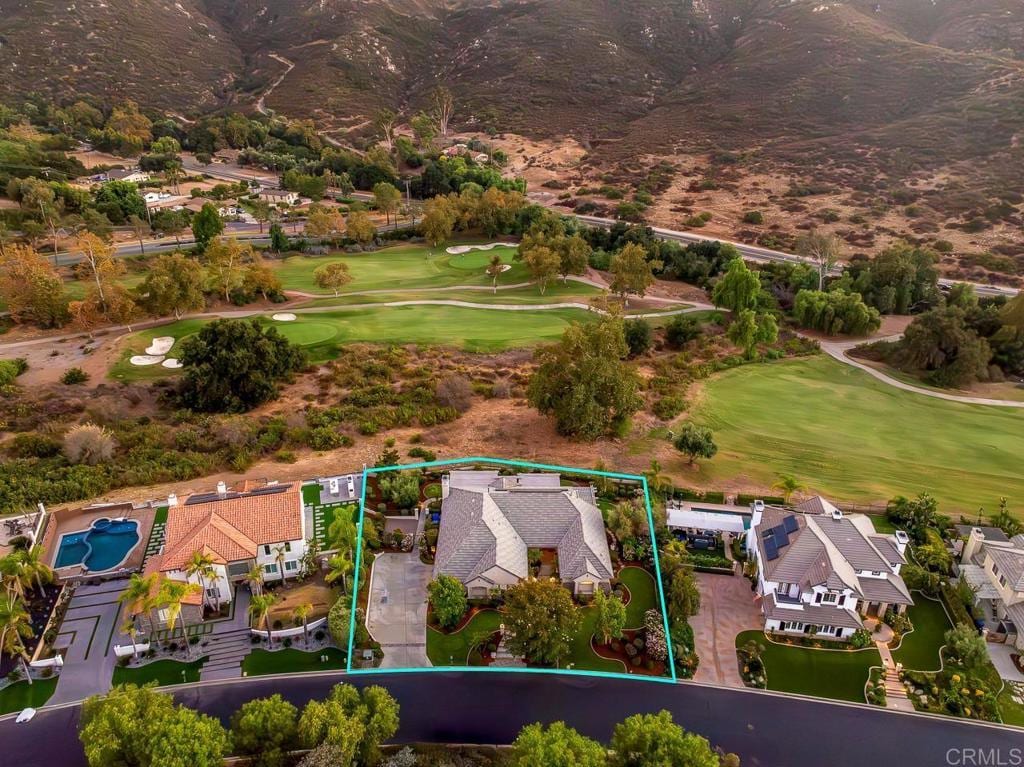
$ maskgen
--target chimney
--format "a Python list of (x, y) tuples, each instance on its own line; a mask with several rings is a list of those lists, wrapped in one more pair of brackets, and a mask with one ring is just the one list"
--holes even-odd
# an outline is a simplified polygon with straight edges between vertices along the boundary
[(975, 554), (980, 550), (981, 546), (985, 539), (983, 534), (980, 528), (972, 528), (961, 554), (961, 562), (967, 563), (971, 563)]
[(894, 533), (894, 537), (896, 544), (896, 549), (901, 555), (905, 555), (906, 548), (909, 542), (909, 536), (905, 531), (899, 530)]
[(831, 516), (833, 520), (838, 521), (843, 519), (843, 512), (837, 508), (836, 508), (831, 511)]
[(226, 496), (227, 491), (226, 482), (220, 481), (217, 485), (217, 492), (218, 496), (222, 497), (222, 498)]
[(167, 505), (169, 508), (178, 506), (178, 499), (176, 493), (170, 493), (167, 498)]

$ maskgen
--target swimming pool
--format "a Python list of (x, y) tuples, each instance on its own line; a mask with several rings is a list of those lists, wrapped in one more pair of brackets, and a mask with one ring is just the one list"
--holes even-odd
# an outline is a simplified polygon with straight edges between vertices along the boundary
[(91, 572), (105, 571), (120, 566), (140, 540), (137, 520), (115, 520), (101, 518), (94, 521), (89, 530), (64, 534), (61, 539), (54, 566), (58, 568), (81, 565)]

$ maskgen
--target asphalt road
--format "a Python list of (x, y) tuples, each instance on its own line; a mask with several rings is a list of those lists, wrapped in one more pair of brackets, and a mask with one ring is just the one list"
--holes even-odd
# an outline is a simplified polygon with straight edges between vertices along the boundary
[[(954, 719), (908, 714), (754, 691), (732, 690), (688, 683), (676, 685), (618, 679), (531, 674), (470, 672), (351, 675), (346, 680), (358, 685), (380, 684), (388, 688), (401, 704), (401, 726), (396, 742), (509, 743), (525, 723), (562, 720), (593, 737), (607, 740), (615, 723), (634, 713), (670, 710), (678, 723), (709, 738), (716, 745), (741, 755), (743, 767), (857, 767), (900, 764), (906, 767), (941, 767), (970, 764), (1014, 764), (1012, 754), (1024, 755), (1024, 730), (982, 725)], [(0, 764), (22, 767), (46, 766), (77, 767), (85, 764), (77, 738), (78, 706), (41, 711), (31, 723), (16, 725), (12, 715), (0, 722)], [(180, 702), (227, 721), (231, 713), (248, 699), (278, 693), (300, 707), (311, 698), (323, 697), (333, 684), (347, 678), (342, 672), (282, 677), (264, 677), (188, 686), (174, 692)], [(1000, 756), (1005, 761), (965, 762), (961, 749), (973, 749)]]

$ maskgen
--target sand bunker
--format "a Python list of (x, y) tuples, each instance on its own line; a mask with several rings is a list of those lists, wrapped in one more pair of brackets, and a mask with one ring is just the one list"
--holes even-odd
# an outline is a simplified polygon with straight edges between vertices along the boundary
[(163, 367), (171, 369), (178, 369), (184, 366), (182, 364), (177, 358), (166, 358), (161, 364)]
[(446, 249), (447, 253), (454, 255), (464, 254), (473, 250), (488, 251), (497, 247), (512, 247), (512, 243), (497, 242), (484, 245), (471, 245), (453, 246)]
[(146, 350), (146, 355), (155, 356), (162, 356), (167, 354), (173, 346), (176, 339), (167, 335), (166, 337), (157, 337), (153, 339), (150, 345)]
[(291, 313), (278, 313), (273, 315), (272, 314), (272, 319), (276, 321), (284, 322), (295, 321), (297, 318), (295, 314)]
[(161, 363), (164, 359), (164, 355), (136, 355), (131, 357), (129, 361), (132, 365), (141, 366), (149, 366)]

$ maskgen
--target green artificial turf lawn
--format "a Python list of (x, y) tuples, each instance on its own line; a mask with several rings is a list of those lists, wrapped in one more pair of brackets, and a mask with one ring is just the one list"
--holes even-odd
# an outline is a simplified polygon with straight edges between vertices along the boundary
[(502, 622), (502, 615), (494, 610), (485, 610), (477, 613), (460, 631), (450, 634), (444, 634), (428, 626), (426, 630), (426, 653), (433, 666), (467, 666), (470, 641), (480, 632), (485, 630), (496, 631)]
[[(304, 346), (313, 362), (322, 362), (340, 355), (339, 345), (350, 342), (435, 344), (458, 347), (472, 352), (492, 352), (558, 340), (570, 322), (593, 322), (596, 316), (586, 310), (572, 309), (509, 311), (440, 306), (414, 306), (410, 307), (386, 307), (338, 311), (301, 315), (294, 322), (276, 322), (267, 317), (259, 318), (263, 323), (274, 327), (289, 339)], [(154, 337), (173, 336), (178, 340), (167, 356), (173, 357), (180, 352), (182, 339), (198, 330), (206, 320), (188, 319), (136, 333), (128, 342), (121, 358), (111, 367), (110, 378), (127, 381), (163, 378), (177, 374), (159, 365), (139, 367), (131, 364), (128, 359), (135, 354), (142, 354)]]
[(347, 263), (353, 279), (341, 292), (372, 290), (400, 290), (408, 288), (437, 287), (460, 285), (489, 285), (492, 278), (484, 272), (492, 255), (499, 255), (511, 268), (500, 275), (499, 282), (506, 284), (525, 282), (529, 279), (525, 266), (512, 260), (516, 250), (515, 246), (497, 248), (486, 252), (472, 251), (468, 254), (452, 255), (447, 253), (444, 246), (433, 248), (422, 245), (401, 245), (363, 254), (343, 254), (320, 257), (295, 256), (273, 264), (285, 289), (327, 295), (331, 293), (315, 285), (313, 271), (319, 266), (340, 261)]
[[(200, 670), (206, 659), (201, 659), (188, 663), (167, 659), (152, 662), (136, 668), (115, 667), (112, 681), (112, 685), (129, 684), (142, 685), (155, 681), (158, 686), (165, 686), (199, 681)], [(183, 680), (182, 671), (186, 674)]]
[(914, 496), (925, 490), (938, 498), (941, 512), (976, 511), (978, 507), (995, 508), (1000, 496), (1024, 496), (1024, 475), (1020, 471), (1020, 457), (1024, 452), (1024, 411), (949, 402), (893, 388), (856, 369), (822, 356), (738, 367), (707, 380), (693, 419), (712, 428), (719, 451), (713, 460), (699, 462), (704, 486), (713, 487), (735, 480), (766, 488), (782, 473), (793, 474), (811, 490), (840, 500), (882, 502), (896, 495)]
[(57, 676), (49, 679), (36, 680), (31, 685), (26, 681), (21, 681), (11, 685), (0, 691), (0, 714), (4, 714), (19, 711), (27, 707), (40, 708), (53, 694), (57, 684)]
[(865, 702), (864, 689), (871, 665), (881, 666), (881, 659), (877, 650), (873, 648), (854, 652), (846, 651), (836, 651), (781, 645), (769, 642), (762, 631), (746, 631), (738, 634), (735, 641), (737, 649), (752, 639), (765, 647), (762, 657), (767, 673), (767, 685), (769, 690), (858, 702)]
[(944, 634), (953, 627), (940, 601), (930, 599), (919, 593), (913, 593), (914, 605), (908, 609), (908, 614), (914, 627), (913, 631), (903, 636), (899, 649), (892, 652), (894, 659), (908, 669), (922, 671), (932, 671), (939, 670), (941, 665), (939, 651), (944, 642)]
[[(248, 676), (254, 676), (271, 674), (337, 670), (345, 666), (345, 654), (336, 648), (329, 647), (309, 652), (299, 649), (292, 648), (269, 651), (264, 649), (255, 649), (245, 659), (242, 664), (243, 672)], [(328, 656), (327, 662), (321, 662), (321, 656)], [(275, 647), (280, 647), (279, 640), (275, 640)]]
[(581, 612), (581, 619), (580, 628), (573, 639), (571, 652), (566, 665), (570, 664), (574, 670), (586, 670), (625, 674), (627, 670), (623, 663), (616, 660), (602, 658), (593, 651), (591, 641), (596, 629), (597, 611), (592, 607), (582, 607)]
[(657, 598), (655, 580), (646, 570), (638, 567), (624, 567), (619, 574), (619, 580), (628, 588), (630, 595), (630, 600), (626, 607), (626, 628), (641, 628), (644, 623), (644, 615), (646, 611), (657, 607)]

